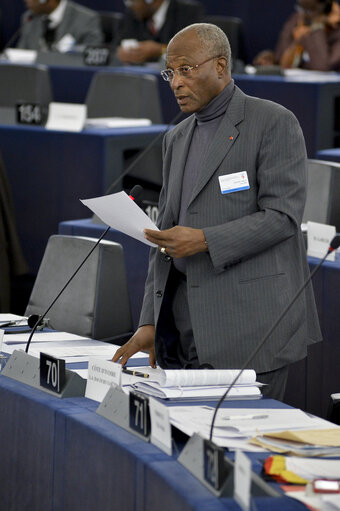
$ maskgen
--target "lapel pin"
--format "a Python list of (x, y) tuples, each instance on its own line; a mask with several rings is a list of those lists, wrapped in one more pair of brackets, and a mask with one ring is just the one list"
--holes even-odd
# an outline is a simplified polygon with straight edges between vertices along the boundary
[(234, 137), (233, 136), (229, 136), (229, 140), (231, 140), (232, 141)]

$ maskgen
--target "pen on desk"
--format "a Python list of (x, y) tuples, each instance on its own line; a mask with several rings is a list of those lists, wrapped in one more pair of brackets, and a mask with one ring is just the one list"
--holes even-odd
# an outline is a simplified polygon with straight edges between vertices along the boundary
[(149, 374), (140, 372), (133, 370), (131, 370), (124, 368), (122, 370), (123, 373), (139, 377), (145, 378), (149, 378)]
[(253, 414), (251, 415), (236, 415), (227, 417), (223, 417), (223, 420), (240, 420), (245, 419), (249, 420), (256, 419), (265, 419), (269, 417), (268, 415), (264, 414)]
[(3, 328), (11, 326), (15, 326), (19, 325), (22, 320), (15, 320), (13, 321), (1, 322), (0, 324), (0, 328)]

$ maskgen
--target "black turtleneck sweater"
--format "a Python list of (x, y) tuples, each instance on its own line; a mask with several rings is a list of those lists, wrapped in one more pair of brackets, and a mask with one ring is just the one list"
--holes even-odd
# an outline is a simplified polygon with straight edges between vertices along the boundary
[[(183, 177), (181, 195), (181, 203), (178, 221), (178, 225), (185, 226), (187, 209), (197, 178), (204, 169), (205, 160), (207, 153), (215, 134), (226, 111), (234, 91), (234, 82), (232, 79), (225, 88), (199, 112), (195, 113), (196, 122), (187, 156)], [(174, 266), (184, 274), (186, 271), (185, 257), (178, 259), (174, 259)]]

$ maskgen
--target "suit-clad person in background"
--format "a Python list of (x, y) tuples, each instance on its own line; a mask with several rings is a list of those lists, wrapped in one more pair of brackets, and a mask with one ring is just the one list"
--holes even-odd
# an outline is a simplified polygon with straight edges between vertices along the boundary
[(297, 12), (293, 13), (286, 22), (281, 30), (275, 52), (264, 50), (254, 59), (254, 65), (266, 66), (276, 64), (286, 69), (293, 68), (299, 68), (322, 71), (340, 71), (340, 8), (337, 1), (329, 0), (297, 0)]
[(118, 34), (114, 41), (114, 46), (117, 47), (117, 56), (122, 62), (132, 64), (141, 64), (145, 62), (158, 60), (165, 52), (167, 43), (178, 31), (188, 25), (202, 20), (204, 13), (204, 7), (200, 2), (192, 0), (125, 0), (126, 10), (122, 24)]
[[(306, 196), (307, 161), (303, 134), (295, 116), (282, 106), (269, 101), (245, 95), (232, 81), (230, 71), (231, 56), (228, 38), (216, 25), (199, 23), (183, 29), (169, 43), (166, 56), (166, 70), (162, 72), (163, 78), (168, 81), (182, 111), (191, 115), (165, 135), (163, 149), (163, 185), (159, 202), (159, 231), (145, 229), (145, 237), (159, 248), (151, 248), (149, 268), (139, 326), (133, 337), (115, 353), (113, 360), (125, 364), (130, 356), (140, 350), (148, 350), (151, 366), (157, 361), (162, 368), (195, 368), (208, 364), (216, 368), (239, 368), (269, 330), (309, 274), (303, 238), (300, 228)], [(312, 289), (309, 285), (251, 362), (261, 382), (270, 384), (262, 392), (274, 398), (283, 399), (289, 364), (305, 357), (308, 345), (322, 339)]]
[(22, 20), (22, 25), (21, 34), (18, 42), (17, 47), (23, 49), (44, 50), (69, 51), (78, 47), (96, 45), (100, 45), (103, 41), (103, 37), (99, 15), (94, 11), (79, 5), (69, 0), (24, 0), (29, 10), (24, 13)]

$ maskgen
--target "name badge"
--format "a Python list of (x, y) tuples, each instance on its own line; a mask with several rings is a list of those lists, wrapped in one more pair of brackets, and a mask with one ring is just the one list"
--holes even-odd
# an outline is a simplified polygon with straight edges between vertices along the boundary
[(219, 176), (219, 182), (222, 195), (225, 194), (239, 191), (246, 190), (250, 188), (248, 177), (246, 171), (245, 171)]

